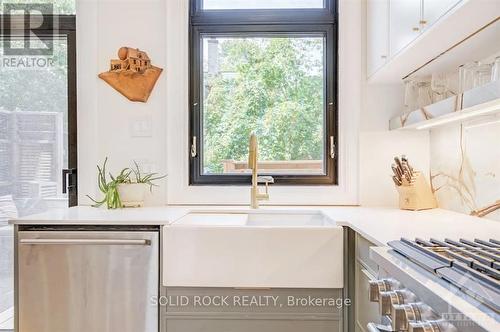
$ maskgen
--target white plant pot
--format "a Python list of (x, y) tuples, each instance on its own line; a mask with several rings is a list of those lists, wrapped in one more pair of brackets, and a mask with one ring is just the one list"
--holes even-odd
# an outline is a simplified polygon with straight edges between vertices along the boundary
[(133, 183), (131, 184), (118, 184), (117, 188), (123, 207), (141, 207), (144, 205), (144, 201), (146, 190), (148, 189), (148, 185), (143, 183)]

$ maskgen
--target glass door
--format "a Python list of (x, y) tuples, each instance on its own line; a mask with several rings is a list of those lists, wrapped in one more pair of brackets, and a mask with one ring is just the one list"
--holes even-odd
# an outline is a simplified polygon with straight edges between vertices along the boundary
[[(65, 170), (75, 168), (70, 160), (76, 152), (71, 144), (70, 122), (73, 116), (70, 112), (69, 71), (68, 67), (69, 59), (68, 53), (69, 43), (68, 36), (57, 36), (52, 38), (54, 54), (51, 58), (10, 58), (3, 57), (0, 74), (0, 197), (10, 198), (15, 205), (18, 215), (23, 216), (46, 211), (52, 208), (68, 207), (71, 194), (76, 195), (76, 188), (67, 189), (69, 183), (74, 186), (74, 178)], [(18, 38), (10, 43), (23, 43)]]
[[(0, 331), (11, 331), (14, 327), (13, 228), (7, 224), (8, 219), (44, 212), (52, 209), (77, 205), (76, 152), (76, 70), (75, 15), (59, 15), (56, 7), (45, 4), (32, 4), (16, 1), (0, 1), (0, 182)], [(42, 15), (25, 15), (34, 10)], [(27, 18), (32, 22), (24, 22)]]

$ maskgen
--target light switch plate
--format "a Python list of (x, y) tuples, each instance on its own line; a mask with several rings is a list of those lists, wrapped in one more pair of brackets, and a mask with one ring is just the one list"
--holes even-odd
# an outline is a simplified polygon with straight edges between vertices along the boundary
[(152, 117), (150, 116), (139, 116), (141, 117), (136, 117), (131, 119), (130, 122), (130, 136), (133, 137), (152, 137)]

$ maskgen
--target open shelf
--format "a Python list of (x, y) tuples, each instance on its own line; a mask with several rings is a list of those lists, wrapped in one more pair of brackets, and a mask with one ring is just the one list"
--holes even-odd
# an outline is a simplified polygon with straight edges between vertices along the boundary
[(390, 130), (396, 130), (405, 129), (422, 130), (457, 122), (468, 120), (492, 114), (500, 113), (500, 81), (496, 81), (468, 91), (464, 93), (424, 107), (420, 109), (398, 116), (390, 120)]

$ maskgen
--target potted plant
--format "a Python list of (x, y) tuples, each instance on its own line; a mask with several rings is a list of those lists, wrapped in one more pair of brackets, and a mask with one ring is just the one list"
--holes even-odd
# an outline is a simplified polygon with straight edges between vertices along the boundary
[(108, 174), (110, 178), (108, 182), (106, 167), (108, 158), (106, 158), (102, 167), (97, 166), (98, 172), (98, 185), (100, 190), (104, 195), (103, 200), (97, 200), (87, 195), (94, 203), (93, 207), (99, 207), (106, 203), (107, 209), (114, 209), (126, 207), (140, 207), (144, 205), (144, 199), (147, 187), (152, 191), (153, 186), (157, 186), (154, 182), (166, 176), (160, 176), (156, 173), (142, 173), (139, 166), (134, 160), (134, 169), (126, 168), (122, 169), (118, 175), (114, 176), (110, 173)]

